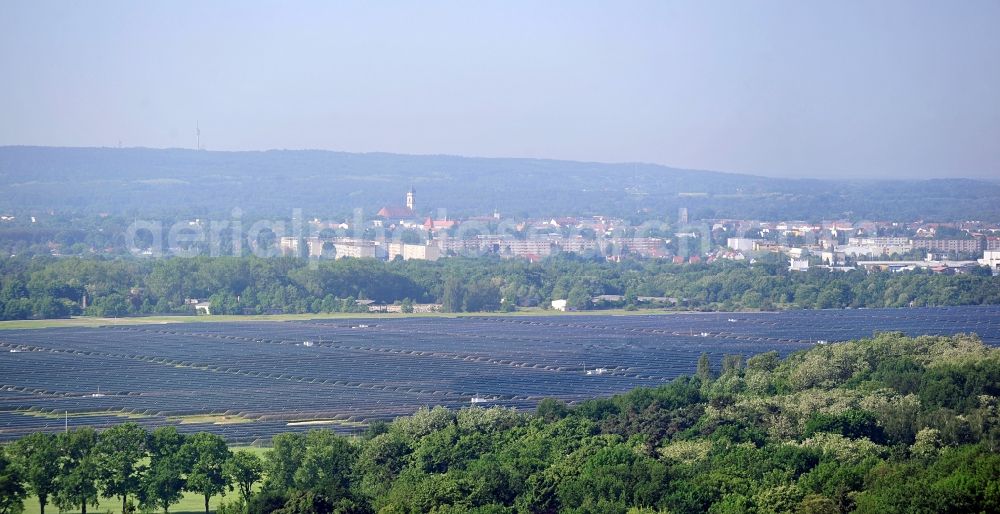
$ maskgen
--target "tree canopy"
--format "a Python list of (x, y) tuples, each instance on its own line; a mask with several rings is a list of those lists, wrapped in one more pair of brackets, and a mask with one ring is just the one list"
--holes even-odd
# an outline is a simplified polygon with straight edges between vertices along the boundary
[[(412, 303), (437, 303), (445, 312), (513, 310), (520, 307), (547, 306), (553, 299), (566, 299), (570, 309), (658, 307), (685, 310), (752, 310), (1000, 304), (1000, 278), (984, 274), (945, 275), (918, 271), (902, 273), (831, 272), (824, 270), (789, 272), (786, 266), (768, 262), (755, 264), (727, 262), (709, 264), (679, 265), (657, 260), (608, 262), (598, 257), (557, 255), (535, 263), (491, 257), (442, 259), (438, 261), (380, 261), (373, 259), (343, 259), (335, 261), (315, 261), (293, 258), (217, 257), (142, 259), (57, 258), (0, 258), (0, 319), (54, 318), (76, 315), (111, 316), (196, 313), (188, 299), (209, 300), (214, 314), (310, 313), (368, 311), (354, 300), (364, 299), (412, 310)], [(596, 299), (600, 294), (619, 299)], [(639, 297), (656, 299), (639, 303)]]

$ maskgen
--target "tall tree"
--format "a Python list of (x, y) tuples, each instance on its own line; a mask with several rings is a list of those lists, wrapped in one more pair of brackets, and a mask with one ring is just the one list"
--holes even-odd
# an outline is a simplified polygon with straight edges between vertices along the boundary
[(456, 276), (449, 276), (445, 281), (443, 286), (442, 301), (442, 309), (447, 312), (461, 312), (464, 306), (464, 302), (465, 288), (461, 280)]
[(339, 436), (328, 430), (313, 430), (306, 435), (307, 447), (301, 464), (294, 476), (294, 480), (297, 490), (310, 490), (322, 492), (332, 499), (346, 497), (350, 486), (350, 475), (356, 456), (356, 449), (347, 439)]
[(203, 495), (206, 514), (209, 512), (209, 502), (211, 497), (224, 492), (228, 482), (223, 468), (231, 453), (224, 440), (218, 435), (201, 432), (189, 437), (180, 448), (180, 454), (188, 470), (185, 485), (187, 491)]
[(278, 490), (283, 491), (291, 487), (294, 482), (294, 476), (302, 461), (305, 454), (306, 446), (305, 435), (297, 433), (284, 433), (274, 436), (272, 449), (268, 451), (265, 455), (267, 473), (266, 486)]
[(500, 303), (500, 292), (498, 287), (494, 285), (488, 280), (479, 280), (470, 284), (465, 288), (465, 292), (463, 300), (463, 310), (468, 312), (493, 311), (499, 309)]
[(728, 372), (741, 369), (743, 364), (743, 359), (742, 355), (736, 354), (735, 355), (725, 354), (723, 358), (722, 365), (722, 374), (726, 374)]
[(697, 363), (696, 374), (702, 381), (704, 384), (713, 379), (713, 372), (708, 354), (704, 352), (700, 356)]
[(57, 479), (59, 472), (59, 466), (60, 450), (55, 436), (51, 434), (36, 432), (23, 437), (12, 445), (11, 455), (14, 461), (20, 468), (28, 490), (37, 497), (41, 514), (45, 514), (45, 510), (50, 498), (57, 492)]
[(112, 427), (102, 433), (96, 448), (96, 456), (100, 467), (99, 484), (105, 497), (119, 497), (122, 502), (122, 513), (127, 514), (127, 496), (138, 494), (140, 487), (140, 474), (142, 470), (139, 466), (140, 461), (146, 456), (148, 432), (135, 423), (129, 422)]
[(232, 483), (235, 483), (245, 503), (249, 502), (252, 492), (253, 486), (260, 481), (263, 475), (264, 465), (263, 460), (255, 454), (249, 451), (244, 450), (240, 450), (233, 453), (232, 457), (225, 463), (224, 470), (226, 475)]
[(148, 439), (148, 446), (150, 457), (149, 469), (142, 475), (141, 492), (142, 502), (144, 506), (151, 508), (157, 507), (162, 509), (166, 513), (171, 505), (180, 500), (185, 483), (183, 477), (185, 467), (179, 452), (185, 439), (173, 426), (159, 427), (151, 433)]
[(58, 436), (58, 444), (62, 450), (62, 455), (55, 503), (62, 510), (67, 510), (79, 507), (82, 514), (86, 514), (88, 505), (97, 507), (98, 501), (98, 465), (94, 451), (98, 440), (97, 433), (89, 427), (74, 430)]
[(23, 500), (25, 496), (25, 490), (22, 484), (22, 477), (19, 469), (11, 459), (6, 456), (4, 448), (0, 447), (0, 514), (18, 514), (23, 511)]
[(168, 455), (151, 462), (149, 469), (143, 474), (141, 495), (144, 506), (151, 508), (155, 507), (162, 508), (164, 513), (168, 512), (170, 506), (180, 500), (185, 483), (183, 476), (185, 467), (178, 455)]

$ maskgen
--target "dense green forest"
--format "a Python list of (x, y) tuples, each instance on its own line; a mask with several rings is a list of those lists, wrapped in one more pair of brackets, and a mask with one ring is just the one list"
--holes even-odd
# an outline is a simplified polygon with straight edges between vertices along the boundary
[(33, 434), (0, 451), (0, 513), (15, 514), (26, 493), (65, 510), (94, 504), (99, 496), (118, 499), (126, 513), (135, 508), (166, 511), (187, 490), (209, 498), (228, 492), (219, 513), (549, 513), (675, 513), (1000, 512), (1000, 350), (986, 347), (973, 335), (909, 338), (897, 333), (883, 333), (866, 340), (815, 347), (780, 360), (774, 352), (751, 357), (727, 356), (718, 370), (703, 356), (696, 373), (655, 388), (637, 389), (623, 395), (568, 405), (552, 399), (543, 400), (532, 415), (503, 408), (425, 409), (390, 423), (375, 422), (361, 437), (343, 437), (326, 430), (279, 434), (262, 458), (243, 449), (232, 453), (218, 437), (204, 433), (183, 437), (170, 426), (149, 432), (129, 422), (99, 434), (85, 428), (58, 435)]
[[(319, 262), (293, 258), (215, 257), (152, 259), (124, 259), (25, 257), (0, 259), (0, 319), (56, 318), (72, 315), (117, 316), (156, 314), (194, 314), (194, 308), (185, 299), (211, 300), (213, 314), (307, 313), (367, 311), (354, 300), (367, 299), (382, 303), (440, 303), (446, 312), (514, 310), (518, 308), (548, 305), (549, 300), (565, 298), (573, 309), (656, 306), (666, 308), (712, 310), (976, 305), (1000, 303), (1000, 277), (991, 277), (988, 269), (965, 275), (939, 275), (928, 272), (883, 273), (811, 271), (790, 273), (783, 261), (681, 265), (652, 260), (615, 263), (566, 254), (552, 257), (537, 263), (493, 258), (449, 258), (434, 262), (412, 260), (385, 262), (367, 259), (346, 259)], [(592, 303), (596, 295), (622, 295), (619, 301)], [(667, 298), (654, 304), (638, 302), (639, 297)]]

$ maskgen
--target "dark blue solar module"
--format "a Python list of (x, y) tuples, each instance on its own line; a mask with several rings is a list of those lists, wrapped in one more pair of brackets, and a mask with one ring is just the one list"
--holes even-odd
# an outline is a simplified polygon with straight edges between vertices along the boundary
[[(151, 428), (174, 423), (185, 431), (209, 430), (238, 443), (267, 439), (275, 433), (323, 426), (345, 432), (356, 431), (367, 421), (409, 414), (421, 406), (465, 407), (473, 397), (489, 399), (490, 403), (528, 409), (547, 396), (573, 401), (623, 392), (638, 386), (654, 386), (694, 370), (699, 355), (705, 351), (718, 363), (724, 354), (750, 355), (775, 350), (783, 355), (823, 341), (833, 342), (870, 336), (877, 331), (901, 331), (909, 335), (976, 333), (988, 344), (1000, 346), (1000, 307), (958, 307), (865, 310), (795, 311), (776, 313), (697, 313), (619, 316), (599, 315), (577, 316), (345, 319), (280, 322), (194, 323), (0, 331), (0, 441), (38, 430), (57, 431), (68, 425), (102, 428), (130, 418)], [(181, 423), (177, 417), (210, 414), (251, 421), (235, 424)], [(330, 424), (295, 423), (320, 420)]]

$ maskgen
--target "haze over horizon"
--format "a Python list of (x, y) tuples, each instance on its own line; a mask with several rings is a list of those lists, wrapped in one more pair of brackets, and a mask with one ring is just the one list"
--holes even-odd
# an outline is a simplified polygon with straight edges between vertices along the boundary
[(524, 3), (298, 4), (173, 2), (164, 4), (15, 2), (4, 5), (0, 19), (0, 65), (9, 79), (0, 85), (0, 145), (196, 147), (195, 126), (200, 126), (202, 146), (212, 150), (322, 149), (342, 151), (556, 159), (605, 162), (646, 162), (678, 167), (785, 177), (848, 178), (1000, 177), (1000, 111), (1000, 2), (979, 1), (954, 4), (897, 1), (827, 5), (780, 2), (749, 4), (733, 2)]

